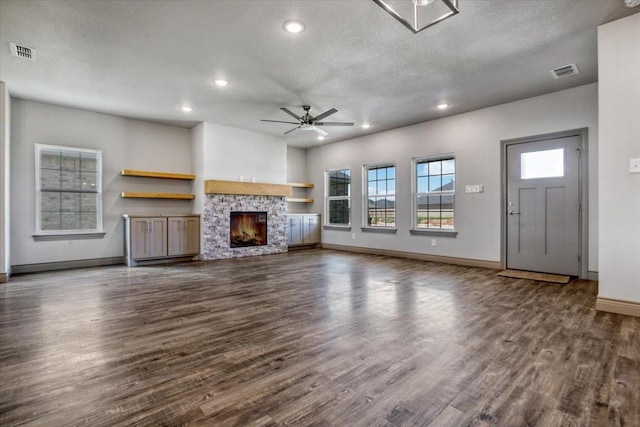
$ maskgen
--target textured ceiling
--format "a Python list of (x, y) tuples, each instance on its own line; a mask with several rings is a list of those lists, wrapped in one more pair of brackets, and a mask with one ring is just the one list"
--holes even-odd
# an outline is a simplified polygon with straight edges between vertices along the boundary
[[(290, 120), (279, 108), (287, 107), (298, 114), (303, 104), (310, 104), (314, 115), (333, 107), (340, 110), (326, 121), (356, 121), (354, 128), (325, 127), (329, 134), (324, 143), (412, 124), (590, 83), (597, 81), (597, 25), (639, 12), (640, 8), (627, 8), (621, 0), (459, 0), (460, 14), (415, 35), (370, 1), (247, 1), (56, 1), (0, 0), (0, 79), (7, 83), (11, 96), (189, 127), (203, 120), (281, 136), (291, 125), (260, 122), (260, 119)], [(308, 147), (320, 144), (314, 132), (297, 131), (282, 138), (291, 146)], [(9, 41), (25, 45), (37, 50), (36, 63), (10, 56)], [(580, 74), (555, 81), (548, 70), (575, 62)], [(304, 21), (307, 30), (295, 36), (282, 30), (283, 23), (291, 18)], [(227, 78), (231, 84), (223, 89), (212, 84), (213, 77)], [(452, 106), (444, 112), (434, 108), (442, 100)], [(184, 103), (193, 106), (193, 112), (183, 113), (179, 107)], [(366, 121), (373, 125), (367, 131), (358, 126)]]

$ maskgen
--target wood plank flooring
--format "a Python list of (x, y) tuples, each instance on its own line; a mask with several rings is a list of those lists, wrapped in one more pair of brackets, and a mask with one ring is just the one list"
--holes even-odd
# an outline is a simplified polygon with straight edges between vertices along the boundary
[(497, 271), (318, 249), (277, 255), (168, 266), (129, 268), (120, 266), (16, 276), (7, 284), (0, 285), (0, 426), (158, 426), (199, 425), (224, 426), (494, 426), (640, 426), (640, 319), (595, 311), (596, 282), (574, 281), (564, 286), (495, 276)]

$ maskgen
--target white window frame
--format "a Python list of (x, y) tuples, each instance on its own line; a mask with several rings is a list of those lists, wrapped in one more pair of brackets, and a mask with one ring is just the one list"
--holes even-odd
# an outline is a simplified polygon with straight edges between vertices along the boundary
[[(453, 236), (457, 235), (456, 227), (457, 221), (455, 195), (455, 190), (458, 173), (458, 161), (454, 153), (446, 153), (444, 154), (418, 157), (412, 158), (412, 227), (411, 232), (414, 234), (449, 234)], [(418, 228), (418, 208), (417, 197), (420, 195), (453, 195), (453, 204), (454, 228), (436, 228), (422, 227)], [(453, 190), (449, 191), (433, 192), (418, 192), (418, 185), (417, 164), (425, 162), (441, 160), (448, 160), (452, 158), (455, 162), (454, 183)]]
[[(396, 229), (397, 225), (397, 204), (396, 193), (397, 189), (392, 193), (387, 193), (382, 196), (387, 197), (394, 197), (395, 224), (392, 226), (385, 226), (371, 225), (368, 223), (369, 215), (369, 207), (368, 203), (369, 195), (369, 187), (368, 172), (372, 169), (385, 168), (394, 167), (394, 181), (397, 186), (397, 165), (393, 162), (381, 162), (373, 164), (363, 165), (363, 210), (363, 216), (362, 220), (363, 228), (382, 229)], [(371, 197), (380, 197), (380, 195), (374, 195)]]
[[(73, 147), (41, 144), (35, 144), (35, 163), (36, 211), (36, 224), (35, 228), (37, 236), (79, 235), (85, 235), (99, 233), (103, 233), (102, 191), (102, 150), (89, 149)], [(41, 154), (43, 150), (56, 150), (79, 153), (91, 153), (97, 155), (96, 176), (96, 190), (86, 192), (92, 194), (97, 193), (96, 229), (60, 230), (42, 230), (41, 223), (42, 216), (41, 213), (41, 199), (42, 195), (41, 178)], [(43, 190), (47, 192), (53, 190)], [(64, 193), (64, 189), (59, 192)], [(77, 192), (82, 193), (82, 191)]]
[[(339, 168), (334, 168), (325, 170), (324, 184), (325, 188), (325, 198), (324, 196), (325, 204), (324, 208), (325, 216), (324, 225), (331, 227), (339, 227), (350, 228), (352, 221), (352, 205), (351, 200), (353, 180), (352, 169), (349, 167), (343, 167)], [(341, 171), (345, 171), (345, 169), (349, 171), (350, 180), (348, 188), (348, 196), (329, 196), (329, 177), (332, 172)], [(347, 224), (341, 223), (330, 223), (330, 216), (329, 209), (331, 200), (347, 200), (349, 208), (349, 221)]]

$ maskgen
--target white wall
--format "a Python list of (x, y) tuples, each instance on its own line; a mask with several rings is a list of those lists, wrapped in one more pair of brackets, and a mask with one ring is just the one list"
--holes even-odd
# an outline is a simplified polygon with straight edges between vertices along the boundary
[(242, 175), (245, 182), (250, 182), (253, 176), (257, 182), (282, 184), (286, 183), (286, 143), (283, 139), (255, 132), (208, 122), (204, 122), (203, 155), (202, 159), (204, 163), (203, 180), (213, 179), (237, 181)]
[(600, 166), (600, 249), (599, 296), (628, 301), (640, 302), (640, 174), (629, 174), (630, 158), (640, 158), (640, 13), (602, 26), (598, 30), (600, 142), (599, 154)]
[[(193, 167), (197, 176), (194, 182), (194, 190), (196, 197), (193, 208), (194, 212), (202, 214), (204, 206), (204, 180), (221, 180), (238, 181), (242, 175), (244, 182), (250, 182), (253, 176), (257, 182), (283, 184), (287, 182), (287, 150), (286, 143), (283, 139), (233, 127), (204, 122), (191, 129), (190, 133)], [(204, 239), (201, 237), (201, 251), (204, 251)]]
[[(11, 180), (11, 265), (116, 257), (124, 254), (123, 214), (168, 214), (191, 213), (193, 202), (177, 200), (122, 199), (119, 194), (123, 191), (139, 191), (189, 193), (192, 189), (191, 181), (162, 180), (119, 176), (120, 169), (134, 169), (182, 173), (192, 173), (190, 131), (187, 129), (18, 99), (12, 99)], [(103, 224), (106, 235), (100, 239), (35, 242), (32, 236), (35, 232), (35, 147), (38, 143), (103, 150)]]
[(9, 185), (10, 177), (10, 99), (7, 87), (5, 83), (0, 81), (0, 274), (8, 274), (11, 265), (10, 250), (10, 189)]
[[(315, 183), (313, 212), (323, 212), (323, 176), (326, 169), (347, 167), (352, 169), (352, 232), (323, 230), (323, 243), (357, 246), (500, 262), (501, 254), (500, 240), (501, 180), (501, 141), (510, 139), (588, 127), (589, 183), (589, 271), (598, 270), (597, 195), (597, 148), (598, 144), (597, 101), (597, 83), (411, 126), (309, 149), (307, 157), (308, 177)], [(456, 220), (457, 238), (437, 237), (437, 247), (431, 247), (432, 236), (413, 236), (409, 234), (411, 223), (411, 158), (455, 152), (457, 169)], [(396, 163), (397, 234), (364, 233), (359, 229), (362, 225), (362, 165), (388, 161)], [(465, 194), (460, 190), (470, 184), (484, 184), (484, 194)]]

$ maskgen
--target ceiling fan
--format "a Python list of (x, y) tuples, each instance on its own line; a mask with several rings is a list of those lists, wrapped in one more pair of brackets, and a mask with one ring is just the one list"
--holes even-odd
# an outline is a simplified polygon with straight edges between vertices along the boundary
[(312, 130), (323, 136), (325, 136), (329, 134), (317, 126), (353, 126), (354, 122), (323, 122), (321, 120), (339, 111), (334, 108), (332, 108), (314, 117), (309, 114), (310, 106), (308, 105), (303, 105), (302, 107), (305, 112), (301, 117), (297, 115), (285, 107), (279, 108), (284, 112), (295, 118), (298, 122), (272, 120), (264, 119), (260, 121), (266, 122), (287, 123), (297, 125), (296, 127), (284, 133), (286, 135), (298, 129), (305, 130)]

